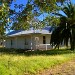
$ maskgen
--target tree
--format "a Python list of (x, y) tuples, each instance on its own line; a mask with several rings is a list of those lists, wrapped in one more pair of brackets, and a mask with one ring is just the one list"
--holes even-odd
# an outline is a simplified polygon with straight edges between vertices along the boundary
[(5, 32), (8, 25), (9, 25), (10, 19), (10, 15), (12, 14), (13, 10), (10, 9), (10, 5), (12, 1), (13, 0), (1, 0), (0, 3), (0, 16), (1, 14), (0, 19), (0, 34), (1, 36), (4, 35)]
[[(54, 30), (52, 36), (51, 43), (55, 45), (58, 45), (64, 41), (64, 42), (66, 45), (67, 47), (68, 45), (69, 40), (70, 38), (71, 50), (74, 50), (75, 46), (75, 4), (74, 6), (71, 2), (69, 3), (65, 6), (62, 8), (62, 10), (65, 14), (65, 16), (62, 14), (56, 13), (54, 14), (60, 16), (60, 23), (58, 27), (56, 27), (58, 28)], [(55, 38), (56, 38), (56, 39), (55, 40)]]
[[(28, 29), (29, 26), (30, 28), (30, 24), (28, 22), (32, 21), (30, 20), (32, 19), (36, 17), (36, 18), (41, 15), (41, 14), (46, 13), (50, 15), (50, 13), (54, 12), (60, 9), (60, 6), (59, 8), (58, 3), (64, 4), (62, 3), (66, 1), (67, 0), (28, 0), (27, 5), (26, 3), (26, 7), (24, 7), (22, 11), (18, 13), (14, 14), (16, 15), (16, 21), (14, 22), (12, 27), (10, 28), (13, 29), (21, 29), (19, 28), (24, 29)], [(17, 6), (18, 5), (14, 6), (17, 7)], [(20, 6), (20, 5), (19, 4), (19, 6)], [(44, 22), (42, 24), (45, 22), (41, 21)]]
[[(58, 10), (57, 2), (58, 4), (58, 2), (62, 3), (66, 0), (28, 0), (28, 2), (22, 11), (18, 13), (13, 11), (13, 10), (10, 9), (10, 4), (11, 4), (13, 0), (1, 0), (0, 5), (1, 3), (0, 8), (0, 13), (2, 16), (0, 18), (0, 24), (5, 27), (4, 28), (5, 30), (8, 26), (9, 27), (10, 24), (7, 23), (11, 21), (9, 18), (10, 18), (10, 14), (11, 15), (14, 13), (16, 16), (16, 22), (14, 22), (12, 26), (13, 26), (12, 28), (14, 29), (14, 26), (16, 27), (16, 24), (18, 28), (16, 29), (20, 28), (20, 26), (25, 29), (26, 28), (30, 27), (28, 25), (28, 21), (32, 20), (31, 19), (31, 18), (39, 16), (40, 14), (46, 12), (47, 13), (52, 12), (56, 10)], [(22, 7), (22, 4), (21, 4), (17, 7), (20, 8)], [(16, 9), (17, 5), (16, 7), (17, 3), (15, 6)], [(25, 25), (22, 24), (23, 22), (24, 24)]]
[(45, 25), (50, 26), (50, 25), (53, 26), (57, 26), (60, 22), (60, 18), (59, 17), (47, 15), (49, 16), (45, 17), (44, 21)]

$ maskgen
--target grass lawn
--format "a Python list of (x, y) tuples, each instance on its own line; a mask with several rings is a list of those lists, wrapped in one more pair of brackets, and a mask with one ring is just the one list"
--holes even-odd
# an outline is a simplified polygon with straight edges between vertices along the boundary
[(37, 72), (45, 69), (50, 68), (56, 65), (58, 65), (62, 63), (66, 62), (75, 58), (75, 51), (66, 50), (64, 49), (56, 50), (42, 51), (31, 51), (33, 52), (30, 51), (22, 53), (13, 53), (12, 51), (10, 52), (6, 52), (10, 50), (5, 49), (0, 49), (0, 75), (31, 75), (35, 74), (36, 75)]

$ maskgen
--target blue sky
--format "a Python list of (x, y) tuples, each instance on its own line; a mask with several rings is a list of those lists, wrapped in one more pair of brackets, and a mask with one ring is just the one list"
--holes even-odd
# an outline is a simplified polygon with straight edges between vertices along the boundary
[[(26, 5), (28, 0), (17, 0), (13, 1), (10, 7), (12, 9), (14, 9), (15, 4), (20, 5), (18, 4), (23, 4), (25, 6)], [(18, 7), (16, 10), (17, 11), (19, 11)]]
[(25, 6), (28, 0), (16, 0), (14, 1), (13, 1), (10, 8), (13, 9), (14, 9), (14, 4), (19, 4), (17, 5), (21, 4), (24, 4)]
[(75, 0), (71, 0), (73, 4), (74, 3), (75, 5)]

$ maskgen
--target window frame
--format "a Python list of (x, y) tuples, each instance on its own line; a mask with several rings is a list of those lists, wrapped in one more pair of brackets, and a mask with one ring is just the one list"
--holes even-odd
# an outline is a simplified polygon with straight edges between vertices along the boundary
[(43, 36), (43, 44), (46, 44), (46, 36)]
[(27, 45), (28, 45), (28, 41), (26, 37), (24, 40), (24, 44)]
[(13, 44), (13, 40), (11, 38), (11, 47)]

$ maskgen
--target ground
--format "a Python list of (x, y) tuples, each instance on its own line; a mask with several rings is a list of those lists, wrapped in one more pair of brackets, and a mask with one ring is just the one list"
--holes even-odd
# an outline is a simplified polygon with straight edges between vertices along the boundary
[(48, 69), (41, 72), (36, 75), (75, 75), (75, 60), (72, 60), (63, 64), (59, 65), (56, 66), (51, 69)]
[(54, 50), (40, 51), (39, 50), (35, 51), (27, 51), (19, 49), (20, 50), (12, 49), (0, 48), (0, 75), (75, 75), (75, 65), (74, 67), (75, 63), (75, 50), (73, 51), (67, 49), (63, 49), (57, 50), (58, 49)]

